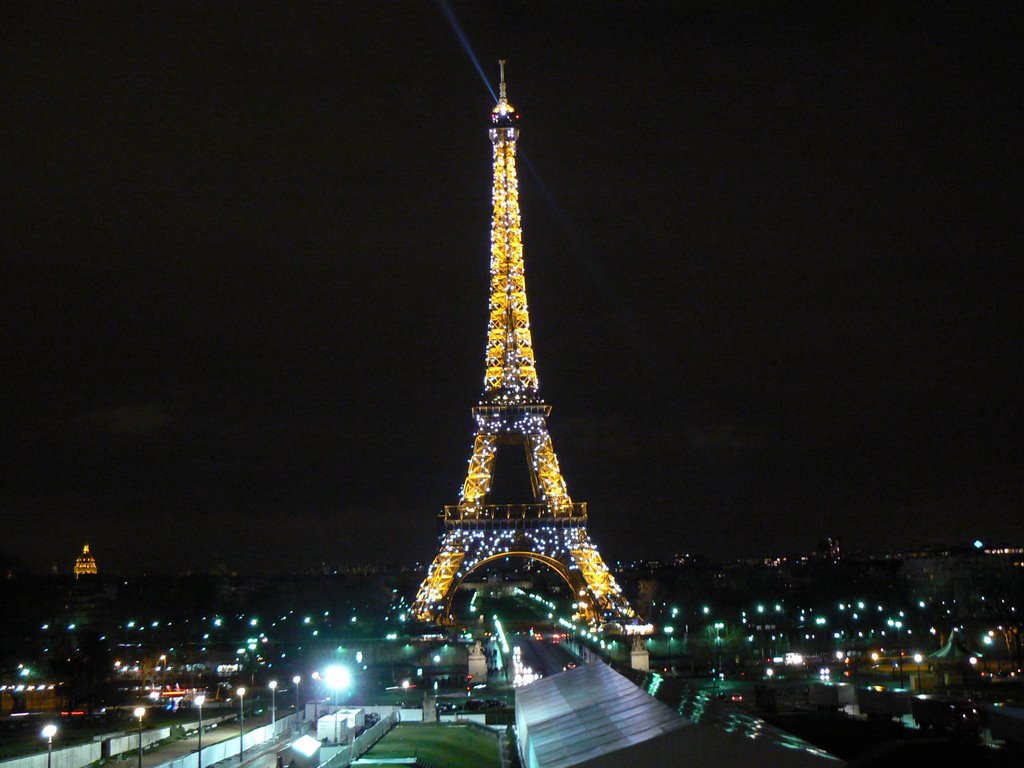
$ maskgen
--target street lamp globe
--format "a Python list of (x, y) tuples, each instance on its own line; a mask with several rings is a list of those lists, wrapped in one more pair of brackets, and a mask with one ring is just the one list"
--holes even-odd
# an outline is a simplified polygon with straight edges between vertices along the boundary
[(57, 731), (57, 726), (53, 724), (46, 724), (41, 731), (41, 736), (47, 740), (47, 768), (51, 768), (52, 762), (53, 738)]
[(268, 686), (271, 690), (275, 690), (277, 686), (277, 680), (273, 680), (269, 682)]
[(301, 681), (301, 677), (299, 675), (295, 675), (292, 679), (293, 684), (298, 685), (299, 685)]
[(244, 696), (246, 692), (246, 688), (244, 687), (239, 687), (236, 692), (239, 697), (244, 697)]
[(141, 719), (145, 714), (145, 708), (140, 706), (141, 707), (137, 707), (133, 710), (133, 714), (136, 718)]
[(201, 708), (204, 705), (206, 696), (201, 694), (195, 697), (194, 697), (193, 701), (196, 706)]

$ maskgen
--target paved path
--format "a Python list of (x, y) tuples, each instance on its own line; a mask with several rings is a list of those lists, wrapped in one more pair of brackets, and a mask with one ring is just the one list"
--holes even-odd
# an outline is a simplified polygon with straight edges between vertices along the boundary
[(297, 736), (295, 732), (285, 732), (272, 741), (268, 741), (250, 748), (243, 753), (241, 764), (237, 755), (202, 768), (276, 768), (276, 753)]
[[(145, 750), (143, 754), (142, 768), (155, 768), (196, 751), (199, 745), (198, 735), (194, 734), (185, 738)], [(238, 722), (226, 722), (204, 733), (202, 739), (203, 747), (235, 738), (236, 744), (235, 766), (237, 764), (237, 741), (239, 737)], [(268, 725), (271, 719), (269, 711), (259, 715), (245, 718), (245, 732), (257, 727)], [(125, 755), (124, 759), (111, 761), (108, 765), (118, 768), (137, 768), (138, 758), (136, 751)], [(243, 757), (254, 751), (272, 743), (266, 742), (247, 751)], [(279, 708), (282, 717), (292, 714), (295, 710)], [(223, 761), (222, 765), (229, 765), (230, 761)]]

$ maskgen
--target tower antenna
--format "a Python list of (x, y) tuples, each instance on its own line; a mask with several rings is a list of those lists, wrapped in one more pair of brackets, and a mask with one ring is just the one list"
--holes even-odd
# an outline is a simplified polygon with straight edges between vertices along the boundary
[(506, 101), (505, 67), (506, 60), (499, 60), (500, 72), (499, 97), (499, 101)]

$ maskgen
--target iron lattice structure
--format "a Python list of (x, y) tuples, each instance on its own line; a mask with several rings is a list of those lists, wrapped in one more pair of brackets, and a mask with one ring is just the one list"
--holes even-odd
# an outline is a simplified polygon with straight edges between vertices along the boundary
[[(636, 621), (636, 615), (587, 533), (587, 504), (572, 502), (546, 426), (551, 407), (540, 398), (527, 303), (516, 160), (519, 116), (507, 99), (503, 68), (498, 101), (492, 112), (489, 133), (493, 149), (493, 170), (489, 317), (485, 357), (484, 394), (473, 412), (477, 429), (458, 505), (443, 508), (441, 547), (429, 568), (411, 609), (418, 620), (439, 623), (451, 621), (451, 601), (460, 583), (470, 572), (500, 557), (519, 556), (541, 561), (559, 573), (574, 592), (578, 618), (593, 624)], [(532, 504), (488, 505), (498, 445), (515, 444), (524, 447), (533, 493)]]

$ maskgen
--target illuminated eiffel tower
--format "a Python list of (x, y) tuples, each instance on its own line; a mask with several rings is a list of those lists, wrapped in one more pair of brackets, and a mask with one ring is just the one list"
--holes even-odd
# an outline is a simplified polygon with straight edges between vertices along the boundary
[[(578, 618), (590, 624), (637, 622), (635, 614), (587, 533), (587, 504), (571, 501), (546, 425), (551, 408), (539, 395), (526, 295), (516, 161), (519, 116), (507, 99), (502, 61), (499, 101), (492, 112), (489, 133), (493, 148), (493, 172), (489, 315), (483, 397), (473, 411), (477, 427), (467, 474), (457, 505), (445, 506), (441, 515), (444, 527), (439, 550), (419, 589), (411, 611), (418, 620), (440, 623), (450, 623), (452, 599), (459, 585), (472, 571), (493, 561), (512, 556), (534, 559), (554, 569), (571, 588)], [(520, 445), (524, 448), (533, 492), (532, 503), (488, 505), (498, 445)]]

